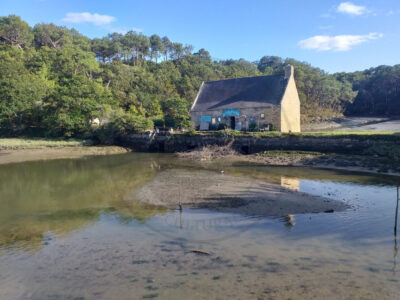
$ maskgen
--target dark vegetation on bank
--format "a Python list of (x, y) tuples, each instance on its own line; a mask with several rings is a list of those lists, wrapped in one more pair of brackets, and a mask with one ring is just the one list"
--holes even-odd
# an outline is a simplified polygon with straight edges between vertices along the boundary
[(205, 49), (194, 51), (193, 46), (171, 41), (166, 37), (148, 36), (132, 31), (125, 34), (113, 33), (101, 38), (90, 39), (80, 34), (76, 30), (45, 23), (37, 24), (32, 28), (17, 16), (12, 15), (0, 18), (0, 134), (10, 136), (40, 136), (93, 138), (99, 141), (106, 141), (116, 135), (132, 132), (141, 132), (154, 126), (190, 127), (189, 109), (202, 81), (249, 76), (281, 74), (285, 64), (295, 65), (295, 76), (301, 100), (303, 121), (323, 120), (348, 114), (389, 116), (400, 115), (400, 66), (382, 66), (359, 72), (329, 74), (304, 62), (272, 56), (264, 56), (258, 61), (250, 62), (243, 59), (215, 61)]
[(234, 149), (231, 143), (223, 146), (213, 145), (208, 145), (189, 151), (176, 153), (179, 158), (195, 161), (209, 162), (222, 161), (273, 166), (299, 166), (334, 169), (342, 169), (365, 172), (370, 172), (400, 174), (400, 146), (394, 147), (372, 147), (356, 154), (352, 152), (346, 154), (342, 153), (292, 150), (274, 150), (262, 151), (257, 153), (246, 155)]

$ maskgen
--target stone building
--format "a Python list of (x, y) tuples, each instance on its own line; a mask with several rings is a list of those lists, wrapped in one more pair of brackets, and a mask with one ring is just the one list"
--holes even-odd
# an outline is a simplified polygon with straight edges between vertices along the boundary
[(262, 76), (248, 77), (214, 81), (207, 82), (203, 82), (191, 109), (191, 119), (197, 129), (206, 130), (221, 128), (223, 124), (229, 128), (237, 130), (247, 130), (254, 127), (267, 130), (275, 127), (278, 130), (282, 132), (300, 132), (300, 102), (294, 78), (294, 69), (292, 65), (286, 66), (284, 75)]

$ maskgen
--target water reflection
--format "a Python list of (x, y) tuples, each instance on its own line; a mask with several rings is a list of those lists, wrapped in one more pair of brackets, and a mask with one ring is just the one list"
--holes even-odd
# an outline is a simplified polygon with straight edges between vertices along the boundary
[[(121, 156), (117, 158), (109, 159), (64, 160), (43, 162), (35, 162), (12, 165), (5, 165), (0, 168), (0, 248), (8, 248), (13, 247), (36, 251), (42, 247), (44, 236), (48, 231), (58, 235), (85, 228), (95, 223), (102, 214), (116, 214), (121, 222), (126, 223), (135, 220), (142, 222), (151, 217), (158, 214), (165, 214), (166, 208), (140, 204), (132, 198), (132, 191), (153, 176), (158, 168), (146, 167), (147, 163), (143, 161)], [(152, 160), (150, 166), (157, 166), (156, 160)]]
[[(8, 299), (15, 298), (155, 298), (184, 299), (207, 294), (222, 298), (365, 298), (394, 299), (399, 291), (397, 230), (393, 231), (393, 224), (397, 225), (399, 196), (393, 192), (399, 181), (392, 177), (300, 168), (274, 168), (228, 164), (200, 164), (176, 160), (167, 155), (139, 154), (128, 154), (108, 157), (28, 163), (0, 166), (0, 267), (0, 298)], [(256, 218), (205, 210), (168, 210), (162, 207), (140, 204), (135, 200), (134, 191), (146, 183), (152, 181), (157, 173), (165, 169), (178, 168), (203, 169), (267, 181), (287, 188), (348, 202), (353, 207), (343, 212), (330, 214), (288, 215), (282, 218)], [(197, 255), (193, 250), (206, 251), (208, 256)], [(190, 182), (185, 182), (186, 188), (190, 189)], [(397, 207), (394, 213), (394, 199)]]
[(292, 178), (284, 176), (281, 176), (281, 186), (287, 189), (290, 189), (295, 191), (299, 191), (300, 187), (300, 180), (297, 178)]
[[(134, 190), (149, 181), (162, 169), (179, 167), (196, 168), (205, 168), (211, 170), (223, 170), (232, 175), (245, 176), (280, 184), (282, 187), (298, 191), (301, 187), (301, 181), (305, 179), (333, 180), (354, 182), (365, 184), (374, 180), (381, 184), (388, 184), (394, 179), (390, 177), (375, 177), (369, 175), (310, 169), (288, 168), (271, 168), (259, 166), (227, 165), (221, 166), (217, 164), (201, 165), (191, 162), (179, 161), (167, 156), (148, 154), (130, 154), (108, 157), (95, 157), (86, 159), (62, 160), (5, 165), (0, 167), (0, 248), (18, 248), (36, 251), (42, 248), (46, 234), (50, 232), (57, 235), (62, 235), (94, 225), (103, 214), (113, 214), (123, 224), (128, 224), (133, 221), (143, 223), (157, 215), (166, 215), (167, 208), (141, 204), (134, 199)], [(294, 215), (288, 215), (282, 219), (286, 227), (291, 230), (296, 226), (296, 219)], [(179, 211), (179, 228), (183, 231), (183, 222), (182, 211)], [(395, 249), (397, 257), (397, 233), (395, 224)], [(395, 219), (397, 225), (397, 206)]]
[(294, 227), (296, 223), (295, 218), (295, 216), (291, 214), (288, 215), (283, 218), (283, 219), (285, 223), (285, 226), (290, 230)]

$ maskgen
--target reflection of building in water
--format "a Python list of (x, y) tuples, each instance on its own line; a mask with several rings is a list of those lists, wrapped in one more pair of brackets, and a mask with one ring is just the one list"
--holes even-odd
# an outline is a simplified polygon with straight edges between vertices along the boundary
[(296, 222), (295, 221), (295, 216), (290, 214), (284, 217), (285, 225), (287, 227), (290, 229), (295, 226)]
[(281, 186), (285, 188), (297, 191), (299, 191), (300, 186), (300, 182), (298, 178), (291, 178), (283, 176), (281, 176)]

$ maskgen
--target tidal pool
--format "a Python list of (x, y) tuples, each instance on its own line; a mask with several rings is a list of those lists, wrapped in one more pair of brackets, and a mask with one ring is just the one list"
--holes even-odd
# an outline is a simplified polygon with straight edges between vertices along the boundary
[[(196, 163), (183, 161), (166, 154), (130, 154), (0, 165), (0, 299), (277, 299), (400, 299), (400, 262), (397, 239), (394, 233), (398, 178), (387, 176), (302, 168), (253, 166), (241, 164)], [(153, 179), (158, 172), (174, 168), (220, 172), (234, 176), (243, 176), (281, 185), (286, 188), (343, 201), (350, 207), (342, 212), (295, 215), (291, 218), (250, 216), (204, 209), (188, 209), (180, 210), (141, 204), (135, 198), (135, 191)], [(183, 189), (190, 189), (190, 184), (184, 184)]]

